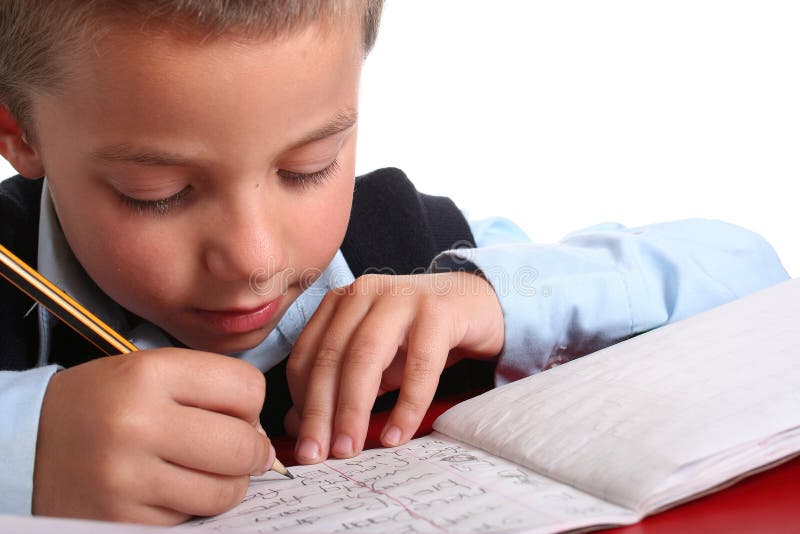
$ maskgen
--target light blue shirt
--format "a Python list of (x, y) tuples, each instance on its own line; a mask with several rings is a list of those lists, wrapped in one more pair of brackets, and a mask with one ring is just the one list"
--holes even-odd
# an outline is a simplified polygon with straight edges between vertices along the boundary
[[(630, 228), (608, 222), (571, 233), (556, 244), (534, 244), (519, 227), (503, 217), (469, 222), (478, 248), (442, 252), (429, 267), (434, 272), (462, 266), (478, 270), (491, 282), (504, 312), (505, 342), (496, 370), (496, 383), (500, 385), (540, 371), (646, 331), (727, 302), (789, 278), (774, 250), (763, 238), (741, 227), (713, 220), (695, 219)], [(38, 368), (22, 372), (0, 371), (0, 513), (30, 514), (37, 431), (41, 406), (48, 382), (59, 366), (48, 365), (49, 331), (55, 319), (42, 308), (38, 308), (42, 341)], [(141, 348), (170, 345), (166, 336), (155, 326), (144, 324), (131, 331), (120, 308), (97, 288), (83, 272), (66, 244), (45, 186), (40, 221), (38, 263), (41, 272)], [(355, 279), (339, 251), (321, 277), (291, 305), (276, 327), (259, 346), (237, 356), (266, 371), (286, 356), (327, 290), (349, 284)]]

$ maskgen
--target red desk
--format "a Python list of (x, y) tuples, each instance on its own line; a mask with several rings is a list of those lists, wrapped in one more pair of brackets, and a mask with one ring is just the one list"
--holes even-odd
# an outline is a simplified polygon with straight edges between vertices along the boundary
[[(745, 533), (800, 533), (800, 456), (790, 461), (765, 472), (752, 476), (727, 489), (646, 518), (636, 525), (604, 531), (614, 534), (688, 534), (697, 533), (708, 534), (720, 532)], [(436, 400), (428, 411), (417, 436), (429, 433), (434, 419), (449, 407), (468, 396)], [(386, 421), (387, 413), (374, 414), (370, 424), (366, 448), (380, 447), (379, 434)], [(273, 439), (278, 456), (288, 466), (293, 464), (293, 441), (285, 436)]]

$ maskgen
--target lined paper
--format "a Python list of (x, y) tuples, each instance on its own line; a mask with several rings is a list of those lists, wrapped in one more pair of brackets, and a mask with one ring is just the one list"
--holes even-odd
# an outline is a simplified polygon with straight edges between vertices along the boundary
[(289, 480), (269, 474), (253, 482), (243, 503), (227, 513), (211, 518), (199, 519), (185, 526), (237, 532), (375, 532), (434, 533), (501, 532), (549, 532), (595, 524), (599, 519), (612, 523), (629, 523), (636, 520), (635, 515), (628, 511), (536, 474), (529, 470), (438, 434), (433, 434), (397, 448), (368, 450), (352, 460), (331, 460), (318, 465), (291, 467), (296, 480)]
[[(433, 425), (437, 430), (607, 500), (641, 512), (700, 490), (696, 473), (704, 472), (701, 487), (714, 487), (739, 472), (775, 461), (800, 449), (796, 429), (800, 428), (800, 279), (795, 279), (610, 347), (593, 354), (470, 399), (447, 411)], [(727, 458), (723, 468), (712, 470), (718, 456)], [(770, 444), (770, 437), (782, 435), (781, 445)], [(691, 490), (680, 489), (685, 483)]]

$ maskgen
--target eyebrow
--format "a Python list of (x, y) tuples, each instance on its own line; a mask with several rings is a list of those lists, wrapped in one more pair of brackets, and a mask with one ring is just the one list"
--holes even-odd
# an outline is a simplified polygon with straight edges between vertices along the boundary
[[(91, 152), (90, 157), (94, 159), (112, 162), (123, 162), (146, 166), (190, 166), (196, 164), (197, 160), (185, 155), (136, 147), (128, 143), (120, 143), (100, 148)], [(357, 121), (357, 111), (349, 108), (339, 112), (329, 121), (291, 144), (284, 151), (292, 150), (313, 142), (321, 140), (346, 130), (355, 125)]]

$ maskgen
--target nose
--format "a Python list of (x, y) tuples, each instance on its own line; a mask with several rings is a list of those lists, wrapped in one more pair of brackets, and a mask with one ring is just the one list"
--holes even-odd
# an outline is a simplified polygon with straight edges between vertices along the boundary
[(219, 206), (218, 216), (211, 218), (207, 227), (206, 244), (204, 253), (207, 270), (216, 278), (223, 281), (248, 281), (255, 273), (268, 278), (283, 269), (283, 249), (279, 222), (267, 204), (254, 195), (244, 196)]

